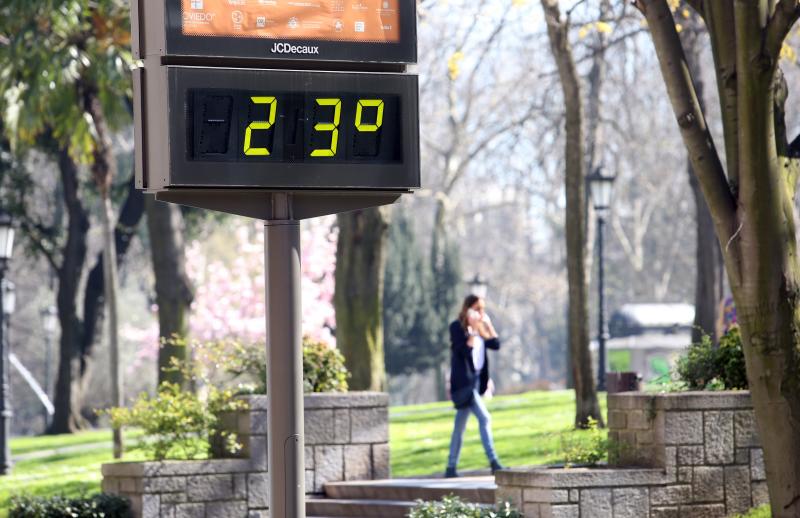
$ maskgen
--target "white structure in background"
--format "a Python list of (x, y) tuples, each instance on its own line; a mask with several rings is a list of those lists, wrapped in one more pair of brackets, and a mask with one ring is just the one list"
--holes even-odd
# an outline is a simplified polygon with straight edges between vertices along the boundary
[[(606, 342), (608, 370), (632, 371), (641, 374), (645, 382), (653, 380), (664, 375), (666, 371), (688, 347), (691, 342), (691, 329), (694, 321), (695, 309), (692, 304), (641, 303), (643, 304), (626, 304), (612, 313), (609, 322), (609, 333), (611, 338)], [(596, 355), (597, 343), (594, 339), (590, 345), (592, 352)], [(613, 369), (619, 362), (623, 362), (623, 366)]]

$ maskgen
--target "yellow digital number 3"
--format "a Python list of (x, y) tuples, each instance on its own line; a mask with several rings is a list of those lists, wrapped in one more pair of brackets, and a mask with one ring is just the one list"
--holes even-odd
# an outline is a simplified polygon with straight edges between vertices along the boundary
[(272, 96), (254, 96), (250, 98), (255, 105), (269, 104), (268, 120), (264, 121), (252, 121), (246, 129), (244, 140), (244, 154), (250, 156), (267, 156), (271, 154), (266, 147), (251, 147), (251, 139), (253, 130), (267, 130), (272, 127), (275, 122), (277, 103), (276, 98)]
[[(355, 120), (355, 127), (361, 132), (375, 132), (382, 126), (382, 122), (384, 109), (384, 102), (379, 99), (362, 99), (358, 101)], [(375, 124), (362, 124), (362, 113), (364, 107), (377, 107), (377, 114)]]
[(341, 100), (336, 98), (319, 98), (315, 100), (319, 106), (334, 106), (334, 115), (333, 122), (327, 123), (317, 123), (314, 127), (314, 131), (331, 131), (331, 144), (329, 149), (313, 149), (310, 156), (315, 157), (332, 157), (336, 155), (338, 143), (338, 139), (341, 110)]

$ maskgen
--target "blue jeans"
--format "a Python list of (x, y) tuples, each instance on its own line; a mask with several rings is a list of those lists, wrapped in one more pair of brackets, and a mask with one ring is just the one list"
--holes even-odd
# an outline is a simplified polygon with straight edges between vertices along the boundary
[(497, 457), (494, 446), (491, 430), (491, 417), (482, 400), (477, 390), (475, 390), (472, 403), (467, 407), (457, 409), (450, 446), (450, 451), (447, 466), (454, 469), (457, 465), (463, 440), (463, 436), (470, 412), (474, 413), (478, 420), (481, 439), (487, 457), (491, 463), (497, 461)]

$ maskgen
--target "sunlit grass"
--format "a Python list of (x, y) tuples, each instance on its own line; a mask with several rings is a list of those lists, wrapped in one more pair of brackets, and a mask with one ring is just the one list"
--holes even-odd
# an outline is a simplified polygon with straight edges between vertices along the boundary
[[(492, 416), (492, 426), (496, 449), (502, 463), (507, 466), (536, 465), (563, 461), (560, 451), (562, 434), (583, 434), (587, 432), (572, 430), (575, 408), (573, 391), (549, 391), (497, 397), (486, 404)], [(415, 406), (393, 407), (390, 411), (390, 426), (392, 474), (397, 477), (427, 475), (444, 471), (446, 464), (455, 411), (449, 401)], [(471, 415), (465, 434), (459, 466), (460, 471), (488, 468), (488, 462), (482, 447), (477, 426), (477, 420)], [(601, 406), (605, 409), (605, 398), (601, 397)]]

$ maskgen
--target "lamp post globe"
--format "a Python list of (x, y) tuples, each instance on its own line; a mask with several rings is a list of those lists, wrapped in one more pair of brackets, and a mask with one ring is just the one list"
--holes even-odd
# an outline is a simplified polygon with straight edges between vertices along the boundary
[(598, 263), (598, 366), (597, 391), (606, 391), (606, 342), (609, 337), (605, 315), (604, 280), (604, 235), (605, 219), (611, 207), (613, 186), (616, 176), (603, 174), (602, 167), (597, 167), (587, 178), (590, 190), (592, 203), (597, 217)]
[(468, 281), (468, 286), (470, 294), (472, 294), (484, 299), (485, 299), (488, 291), (488, 284), (485, 278), (481, 277), (479, 273), (476, 273), (472, 279)]
[(9, 443), (10, 439), (10, 422), (12, 414), (11, 407), (9, 373), (10, 367), (7, 334), (6, 317), (13, 311), (15, 303), (15, 296), (12, 284), (4, 278), (13, 251), (14, 231), (12, 216), (0, 207), (0, 291), (0, 317), (3, 321), (0, 321), (0, 475), (10, 474), (11, 466), (11, 460)]

